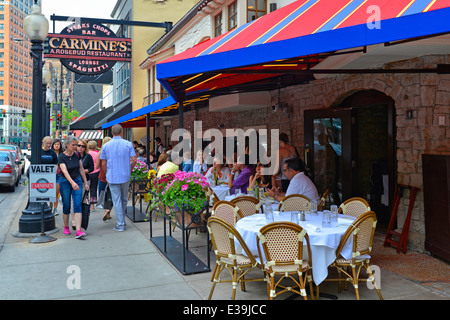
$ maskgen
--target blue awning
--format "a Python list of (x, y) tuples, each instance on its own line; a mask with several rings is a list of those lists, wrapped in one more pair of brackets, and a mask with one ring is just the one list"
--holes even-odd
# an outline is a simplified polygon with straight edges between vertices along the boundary
[(263, 88), (278, 88), (280, 80), (276, 78), (284, 74), (299, 75), (286, 85), (310, 81), (299, 76), (305, 74), (329, 55), (341, 50), (353, 50), (373, 45), (409, 40), (413, 40), (450, 33), (450, 2), (446, 0), (317, 0), (298, 0), (229, 32), (199, 44), (157, 64), (157, 78), (173, 98), (183, 97), (187, 99), (201, 94), (220, 95), (241, 90), (247, 85), (250, 91)]
[[(136, 121), (141, 120), (145, 121), (147, 114), (156, 116), (161, 114), (167, 111), (177, 108), (177, 102), (171, 97), (169, 97), (149, 105), (130, 113), (123, 116), (119, 118), (102, 125), (102, 129), (106, 129), (111, 127), (116, 124), (120, 124), (124, 127), (140, 127), (136, 123)], [(129, 125), (126, 124), (129, 123)]]

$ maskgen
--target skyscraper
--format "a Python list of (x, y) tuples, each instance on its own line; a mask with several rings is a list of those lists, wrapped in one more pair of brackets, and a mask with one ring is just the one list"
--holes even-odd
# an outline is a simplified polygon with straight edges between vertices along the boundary
[[(0, 122), (0, 142), (17, 144), (21, 147), (26, 147), (29, 142), (31, 132), (27, 132), (20, 127), (20, 124), (24, 119), (23, 115), (24, 109), (27, 114), (31, 112), (32, 100), (32, 60), (30, 56), (30, 50), (31, 44), (27, 39), (23, 25), (24, 19), (31, 11), (33, 0), (12, 0), (10, 1), (0, 1), (0, 110), (2, 108)], [(5, 116), (3, 116), (3, 110), (5, 110)]]

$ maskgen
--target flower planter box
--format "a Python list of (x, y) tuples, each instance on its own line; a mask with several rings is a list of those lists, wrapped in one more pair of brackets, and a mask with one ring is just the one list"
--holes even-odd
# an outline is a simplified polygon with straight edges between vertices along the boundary
[[(143, 199), (148, 201), (148, 194), (150, 190), (152, 181), (151, 179), (134, 179), (130, 182), (129, 193), (129, 200), (131, 196), (132, 206), (128, 206), (126, 214), (128, 218), (129, 218), (134, 222), (143, 222), (147, 221), (146, 214), (149, 207), (148, 205), (144, 211), (143, 204)], [(136, 202), (139, 197), (139, 211), (136, 210)]]
[[(206, 264), (189, 251), (187, 237), (188, 239), (188, 232), (193, 229), (197, 229), (206, 226), (206, 219), (209, 214), (209, 206), (205, 206), (205, 212), (197, 213), (192, 213), (188, 211), (170, 208), (160, 203), (150, 211), (149, 222), (150, 220), (150, 239), (160, 251), (172, 264), (181, 273), (186, 275), (211, 271), (210, 266), (209, 235), (210, 234), (206, 233), (207, 264)], [(164, 218), (163, 235), (154, 237), (153, 232), (152, 223), (152, 213)], [(182, 234), (182, 243), (172, 237), (172, 224), (181, 230)], [(157, 201), (157, 194), (151, 192), (153, 201)]]

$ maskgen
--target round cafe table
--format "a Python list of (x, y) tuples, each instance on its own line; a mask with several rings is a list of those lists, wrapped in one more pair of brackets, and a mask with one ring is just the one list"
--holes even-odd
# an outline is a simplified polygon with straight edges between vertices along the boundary
[[(328, 276), (328, 267), (336, 258), (335, 253), (342, 237), (355, 218), (350, 216), (339, 215), (338, 222), (335, 226), (327, 228), (322, 228), (322, 216), (320, 212), (318, 215), (306, 214), (306, 221), (300, 221), (299, 225), (306, 229), (310, 240), (313, 279), (315, 284), (318, 285)], [(257, 234), (261, 228), (269, 223), (264, 214), (256, 214), (241, 219), (236, 223), (235, 228), (240, 234), (254, 256), (258, 258), (257, 239)], [(290, 221), (291, 216), (291, 212), (282, 212), (274, 211), (274, 222), (281, 221)], [(351, 236), (343, 248), (342, 254), (344, 258), (351, 259), (352, 244), (353, 240)], [(236, 248), (238, 252), (243, 252), (240, 246)], [(265, 256), (261, 259), (265, 262)], [(262, 255), (264, 253), (261, 246)], [(306, 249), (303, 253), (307, 254)]]
[(230, 195), (229, 189), (228, 185), (224, 184), (219, 184), (221, 185), (215, 186), (211, 188), (220, 200), (225, 200), (226, 197)]

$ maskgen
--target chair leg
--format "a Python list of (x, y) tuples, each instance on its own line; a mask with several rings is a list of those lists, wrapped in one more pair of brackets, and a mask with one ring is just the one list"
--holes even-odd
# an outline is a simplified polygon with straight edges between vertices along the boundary
[(218, 281), (219, 275), (222, 270), (222, 268), (216, 264), (213, 275), (214, 275), (214, 278), (210, 280), (213, 282), (208, 299), (209, 300), (211, 300), (216, 284)]
[(354, 287), (356, 295), (357, 300), (361, 300), (360, 299), (358, 284), (358, 276), (356, 272), (356, 267), (354, 266), (352, 266), (352, 283)]
[[(382, 296), (380, 289), (377, 287), (376, 280), (373, 276), (372, 269), (371, 271), (370, 265), (367, 265), (367, 272), (369, 275), (369, 279), (372, 279), (372, 284), (373, 284), (376, 291), (378, 295), (380, 300), (384, 300), (384, 298)], [(369, 281), (368, 279), (367, 281)]]
[(232, 296), (232, 300), (235, 300), (236, 293), (238, 282), (237, 277), (238, 279), (237, 272), (237, 268), (233, 268), (232, 281), (232, 289), (233, 287)]

